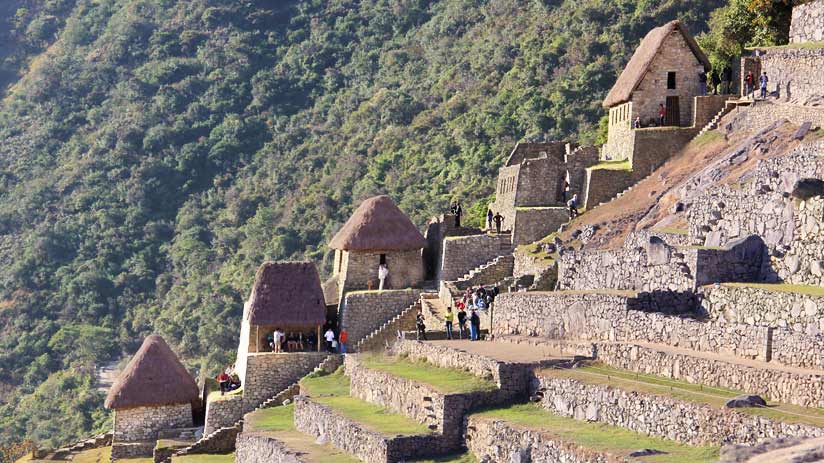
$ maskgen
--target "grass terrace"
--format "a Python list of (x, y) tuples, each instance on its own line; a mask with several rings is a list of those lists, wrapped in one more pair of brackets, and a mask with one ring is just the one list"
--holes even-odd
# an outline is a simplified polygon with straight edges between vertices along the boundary
[(228, 400), (238, 397), (239, 398), (243, 396), (243, 387), (221, 394), (220, 390), (211, 391), (207, 397), (207, 402), (219, 401)]
[(590, 167), (589, 169), (594, 170), (609, 170), (632, 171), (630, 159), (620, 160), (603, 161)]
[[(74, 463), (109, 463), (111, 460), (112, 447), (108, 446), (81, 452), (74, 456), (71, 461)], [(137, 458), (119, 459), (118, 461), (130, 463), (154, 463), (152, 456), (151, 457)]]
[(180, 456), (173, 456), (171, 461), (174, 463), (235, 463), (235, 453), (229, 453), (227, 454), (200, 454)]
[(365, 427), (390, 437), (401, 435), (418, 435), (429, 434), (433, 432), (423, 425), (411, 419), (380, 406), (374, 405), (350, 396), (350, 385), (349, 380), (343, 373), (342, 368), (329, 375), (308, 377), (301, 381), (301, 386), (306, 390), (313, 401), (328, 406), (348, 418), (361, 424)]
[[(745, 394), (745, 392), (722, 388), (705, 386), (651, 375), (641, 374), (596, 363), (589, 366), (573, 369), (549, 369), (541, 370), (538, 375), (574, 379), (589, 384), (608, 385), (629, 391), (666, 396), (681, 400), (708, 405), (717, 408), (724, 408), (726, 401), (739, 395)], [(824, 427), (824, 409), (802, 407), (788, 404), (772, 403), (765, 397), (769, 404), (768, 408), (738, 408), (739, 412), (785, 422), (807, 424)]]
[(747, 47), (746, 49), (751, 51), (758, 50), (770, 50), (793, 49), (817, 49), (824, 48), (824, 42), (804, 42), (800, 43), (792, 43), (783, 45), (773, 46), (769, 46)]
[(758, 283), (722, 283), (721, 286), (732, 287), (740, 287), (760, 289), (768, 291), (779, 292), (794, 293), (815, 296), (824, 296), (824, 287), (804, 285), (783, 284), (783, 283), (776, 284)]
[(385, 372), (395, 376), (431, 386), (443, 394), (476, 392), (481, 391), (492, 391), (497, 389), (496, 383), (490, 380), (484, 379), (467, 372), (456, 369), (439, 367), (425, 361), (413, 361), (407, 358), (399, 356), (372, 355), (361, 356), (363, 364), (368, 368)]
[(719, 446), (688, 446), (668, 440), (648, 436), (622, 428), (599, 423), (592, 423), (558, 416), (542, 409), (534, 404), (517, 404), (506, 407), (490, 409), (473, 415), (484, 418), (503, 420), (517, 426), (540, 431), (546, 435), (590, 449), (609, 453), (623, 458), (631, 453), (644, 448), (656, 449), (667, 453), (658, 455), (642, 457), (632, 460), (647, 463), (708, 463), (717, 461), (719, 453)]
[(477, 463), (477, 460), (472, 453), (466, 452), (467, 453), (455, 454), (439, 457), (433, 459), (419, 460), (415, 460), (409, 462), (411, 463)]

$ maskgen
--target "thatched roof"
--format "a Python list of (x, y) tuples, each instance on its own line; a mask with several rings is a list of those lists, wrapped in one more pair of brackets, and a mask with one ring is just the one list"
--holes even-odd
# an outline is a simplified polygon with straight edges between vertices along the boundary
[(161, 336), (151, 335), (144, 340), (143, 344), (109, 390), (105, 403), (106, 408), (113, 409), (191, 403), (199, 398), (199, 389), (193, 378)]
[(604, 107), (609, 108), (630, 100), (632, 93), (642, 81), (655, 57), (668, 36), (674, 31), (678, 31), (682, 36), (698, 61), (702, 63), (707, 72), (711, 69), (710, 62), (686, 27), (680, 21), (676, 20), (652, 30), (646, 35), (603, 102)]
[(388, 196), (383, 195), (371, 198), (363, 202), (330, 242), (329, 247), (333, 249), (352, 251), (392, 251), (421, 249), (426, 246), (426, 241), (418, 229), (411, 221), (395, 204)]
[(263, 264), (258, 270), (249, 300), (249, 320), (252, 325), (277, 325), (283, 327), (311, 327), (324, 324), (326, 320), (326, 306), (318, 272), (313, 262), (269, 262)]

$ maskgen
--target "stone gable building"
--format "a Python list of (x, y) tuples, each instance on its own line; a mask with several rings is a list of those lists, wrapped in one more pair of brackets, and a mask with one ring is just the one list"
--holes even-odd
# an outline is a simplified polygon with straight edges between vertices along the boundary
[(424, 282), (424, 270), (421, 250), (428, 244), (419, 230), (388, 196), (383, 195), (370, 198), (363, 202), (330, 242), (329, 247), (335, 250), (335, 256), (333, 273), (338, 286), (337, 290), (338, 294), (354, 290), (368, 289), (370, 281), (376, 289), (378, 285), (378, 269), (380, 264), (385, 263), (389, 270), (389, 274), (386, 287), (394, 289), (414, 287)]
[(194, 380), (165, 341), (158, 335), (152, 335), (147, 337), (141, 347), (134, 356), (109, 390), (105, 403), (106, 408), (114, 410), (113, 424), (114, 430), (112, 450), (112, 458), (151, 456), (160, 432), (193, 426), (192, 404), (199, 400), (199, 390)]

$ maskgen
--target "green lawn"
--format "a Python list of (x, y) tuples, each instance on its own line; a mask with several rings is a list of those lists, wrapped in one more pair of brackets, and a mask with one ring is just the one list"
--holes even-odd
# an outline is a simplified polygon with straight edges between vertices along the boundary
[(710, 130), (692, 140), (691, 144), (698, 147), (702, 147), (707, 145), (715, 141), (723, 138), (723, 135), (719, 131), (715, 130)]
[(229, 453), (227, 454), (200, 454), (180, 456), (173, 456), (171, 461), (174, 463), (235, 463), (235, 453)]
[(409, 463), (477, 463), (477, 459), (471, 453), (467, 452), (466, 453), (456, 454), (440, 457), (432, 459), (420, 460), (413, 460)]
[[(599, 364), (589, 366), (573, 369), (561, 369), (543, 370), (540, 374), (548, 376), (570, 378), (591, 384), (603, 384), (643, 393), (663, 395), (686, 401), (705, 404), (722, 409), (728, 399), (744, 394), (744, 392), (724, 388), (710, 387), (651, 375), (639, 374), (631, 371), (614, 368)], [(785, 422), (810, 424), (824, 428), (824, 409), (802, 407), (793, 405), (768, 402), (769, 408), (739, 408), (739, 412)]]
[(302, 380), (301, 384), (313, 401), (329, 406), (346, 417), (361, 424), (366, 427), (390, 437), (398, 435), (414, 435), (429, 434), (433, 432), (423, 425), (411, 419), (382, 407), (349, 396), (349, 379), (343, 375), (343, 370), (339, 369), (334, 373), (330, 375), (308, 377)]
[(210, 402), (228, 400), (237, 397), (242, 397), (243, 393), (243, 388), (241, 388), (221, 394), (220, 390), (216, 390), (209, 393), (207, 397), (207, 402)]
[(589, 169), (594, 170), (612, 170), (631, 171), (631, 164), (629, 159), (623, 160), (603, 161), (589, 168)]
[[(109, 463), (111, 459), (111, 446), (88, 450), (79, 453), (70, 460), (74, 463)], [(117, 460), (129, 463), (153, 463), (153, 457), (146, 457), (144, 458), (133, 458), (121, 459)]]
[(259, 410), (247, 415), (244, 422), (244, 428), (250, 431), (261, 432), (272, 432), (290, 430), (294, 429), (293, 413), (294, 411), (294, 404), (290, 404), (285, 406), (278, 406)]
[(519, 426), (542, 431), (559, 439), (577, 444), (590, 449), (609, 453), (620, 456), (625, 456), (635, 451), (646, 448), (656, 449), (667, 453), (665, 454), (638, 458), (634, 461), (653, 463), (706, 463), (718, 461), (719, 446), (689, 446), (663, 439), (651, 437), (622, 428), (598, 423), (592, 423), (559, 416), (546, 411), (534, 404), (519, 404), (506, 407), (486, 410), (474, 416), (504, 420)]
[(804, 294), (815, 296), (824, 296), (824, 287), (803, 285), (783, 284), (742, 283), (722, 283), (723, 286), (732, 287), (747, 287), (761, 289), (769, 291)]
[(178, 447), (186, 447), (191, 445), (194, 443), (194, 439), (188, 440), (164, 439), (161, 439), (157, 441), (155, 448), (158, 449), (166, 449)]
[(418, 382), (428, 384), (443, 394), (483, 391), (491, 391), (497, 389), (496, 383), (490, 380), (484, 379), (467, 372), (456, 369), (439, 367), (424, 361), (412, 361), (403, 357), (380, 355), (365, 355), (361, 358), (365, 366), (371, 369), (386, 372), (395, 376)]

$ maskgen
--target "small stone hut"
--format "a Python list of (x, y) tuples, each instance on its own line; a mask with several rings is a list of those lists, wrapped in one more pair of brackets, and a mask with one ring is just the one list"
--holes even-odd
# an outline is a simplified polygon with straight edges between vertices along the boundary
[(337, 278), (339, 292), (368, 289), (370, 280), (377, 289), (379, 264), (385, 263), (389, 270), (389, 276), (385, 287), (397, 289), (412, 287), (424, 282), (424, 274), (422, 250), (426, 245), (426, 240), (418, 229), (388, 196), (383, 195), (370, 198), (363, 202), (330, 242), (329, 247), (335, 250), (334, 274)]
[(113, 458), (151, 455), (158, 435), (162, 431), (189, 427), (193, 426), (192, 404), (199, 399), (199, 390), (196, 382), (161, 336), (157, 335), (149, 335), (144, 341), (141, 347), (133, 357), (109, 390), (105, 403), (105, 407), (114, 411)]
[[(247, 354), (271, 352), (267, 339), (276, 328), (289, 332), (315, 333), (319, 341), (321, 337), (321, 327), (326, 323), (326, 307), (318, 271), (313, 262), (266, 262), (258, 269), (250, 296), (244, 307), (236, 370), (245, 385)], [(317, 351), (322, 343), (317, 342)]]
[(666, 109), (665, 126), (689, 126), (693, 123), (694, 107), (694, 97), (701, 95), (700, 74), (711, 70), (710, 62), (693, 37), (682, 23), (676, 20), (654, 29), (646, 35), (603, 102), (603, 106), (609, 109), (609, 132), (606, 150), (619, 149), (618, 144), (625, 143), (636, 117), (640, 117), (643, 128), (658, 122), (659, 104), (664, 104)]

